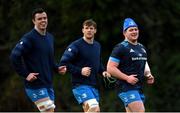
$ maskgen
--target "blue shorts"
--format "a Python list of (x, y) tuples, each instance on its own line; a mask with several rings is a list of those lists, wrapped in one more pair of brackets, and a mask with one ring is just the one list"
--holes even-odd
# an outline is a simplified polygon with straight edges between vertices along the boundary
[(40, 99), (48, 97), (53, 101), (54, 101), (54, 90), (51, 88), (45, 88), (35, 89), (31, 89), (25, 88), (26, 93), (29, 98), (34, 102)]
[(81, 104), (87, 100), (92, 99), (97, 99), (95, 100), (99, 101), (99, 93), (97, 89), (91, 86), (85, 85), (81, 85), (73, 89), (72, 90), (72, 91), (75, 97), (79, 104)]
[(130, 91), (119, 93), (118, 96), (123, 102), (126, 108), (128, 104), (135, 101), (143, 101), (144, 103), (145, 98), (144, 94), (140, 92), (137, 90), (130, 90)]

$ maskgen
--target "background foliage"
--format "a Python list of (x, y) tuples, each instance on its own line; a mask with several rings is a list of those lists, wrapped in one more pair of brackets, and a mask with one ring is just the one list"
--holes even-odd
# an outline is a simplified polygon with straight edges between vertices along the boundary
[[(0, 57), (1, 61), (0, 66), (1, 71), (0, 74), (0, 111), (36, 111), (36, 109), (24, 94), (24, 90), (21, 78), (14, 71), (9, 60), (9, 56), (10, 52), (22, 35), (33, 27), (31, 20), (31, 11), (37, 7), (42, 7), (47, 10), (49, 18), (49, 23), (48, 30), (56, 37), (55, 42), (56, 55), (55, 56), (57, 63), (60, 58), (64, 50), (68, 44), (82, 35), (81, 30), (83, 20), (91, 18), (97, 22), (98, 27), (98, 31), (95, 38), (102, 44), (103, 50), (102, 49), (103, 62), (105, 65), (112, 50), (113, 46), (123, 40), (122, 31), (122, 25), (124, 18), (129, 17), (133, 18), (139, 26), (140, 30), (140, 36), (139, 41), (147, 47), (149, 55), (149, 62), (156, 80), (155, 84), (152, 86), (145, 86), (145, 94), (147, 98), (145, 103), (146, 111), (180, 111), (179, 107), (180, 103), (179, 94), (180, 96), (180, 54), (179, 50), (180, 36), (180, 0), (149, 0), (151, 1), (143, 0), (98, 0), (24, 0), (0, 0)], [(76, 102), (71, 92), (70, 75), (67, 74), (62, 76), (57, 75), (54, 79), (54, 85), (56, 93), (56, 111), (82, 111), (81, 107)], [(124, 111), (123, 105), (118, 99), (114, 89), (106, 89), (100, 84), (100, 91), (101, 99), (100, 103), (101, 107), (101, 111), (107, 111), (111, 112), (120, 111)], [(99, 81), (101, 82), (101, 77), (99, 77)]]

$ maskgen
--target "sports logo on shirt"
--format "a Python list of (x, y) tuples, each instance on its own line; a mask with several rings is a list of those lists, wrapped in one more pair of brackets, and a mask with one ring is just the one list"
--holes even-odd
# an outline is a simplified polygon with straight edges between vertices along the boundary
[(68, 51), (71, 52), (73, 50), (70, 48), (68, 48)]
[(132, 52), (136, 52), (132, 49), (130, 49), (130, 53)]
[(21, 41), (20, 43), (22, 46), (23, 42), (23, 41)]

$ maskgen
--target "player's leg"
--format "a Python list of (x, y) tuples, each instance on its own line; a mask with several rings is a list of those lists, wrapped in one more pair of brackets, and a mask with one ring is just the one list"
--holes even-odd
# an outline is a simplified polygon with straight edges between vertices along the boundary
[(54, 112), (55, 107), (54, 102), (54, 93), (52, 89), (50, 90), (52, 90), (49, 94), (49, 89), (43, 88), (39, 88), (41, 89), (26, 89), (26, 93), (28, 96), (32, 101), (36, 105), (40, 112)]
[(99, 94), (97, 89), (93, 87), (89, 87), (89, 91), (90, 89), (92, 94), (91, 93), (91, 97), (95, 98), (93, 99), (88, 100), (84, 102), (83, 101), (83, 106), (85, 107), (83, 107), (85, 112), (100, 112), (99, 101), (98, 103), (99, 99)]
[(133, 111), (129, 111), (131, 110), (127, 107), (125, 107), (126, 111), (126, 113), (131, 113)]
[(55, 106), (53, 101), (48, 97), (44, 98), (38, 100), (34, 102), (37, 107), (38, 108), (40, 112), (54, 112), (54, 110)]
[(53, 88), (47, 88), (48, 95), (50, 99), (52, 102), (51, 107), (48, 107), (50, 108), (45, 111), (47, 112), (54, 112), (55, 106), (54, 101), (55, 95), (54, 97), (54, 92)]
[(90, 100), (85, 100), (87, 101), (83, 102), (83, 108), (84, 112), (88, 113), (89, 112), (100, 112), (100, 109), (99, 104), (96, 99), (88, 99)]
[(82, 105), (84, 112), (99, 112), (100, 110), (99, 106), (99, 102), (97, 101), (99, 101), (99, 97), (98, 90), (90, 86), (84, 85), (80, 85), (82, 86), (79, 86), (75, 88), (72, 90), (75, 97), (79, 104), (83, 104)]
[(141, 112), (141, 113), (145, 112), (145, 110), (144, 105), (142, 101), (133, 101), (135, 102), (130, 102), (132, 103), (128, 104), (128, 109), (132, 112)]
[(95, 98), (97, 102), (97, 105), (95, 110), (93, 111), (96, 112), (100, 112), (99, 101), (99, 92), (96, 88), (92, 87), (91, 86), (91, 91), (92, 91)]
[(144, 95), (138, 92), (140, 91), (137, 90), (133, 90), (131, 91), (123, 92), (118, 95), (123, 102), (125, 106), (126, 112), (145, 112), (144, 103), (143, 104), (144, 99)]

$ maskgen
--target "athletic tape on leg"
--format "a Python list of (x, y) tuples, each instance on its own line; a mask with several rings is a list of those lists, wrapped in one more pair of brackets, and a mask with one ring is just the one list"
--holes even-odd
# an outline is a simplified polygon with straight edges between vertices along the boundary
[(85, 111), (88, 112), (92, 112), (96, 109), (95, 108), (99, 107), (99, 104), (96, 99), (89, 99), (91, 100), (87, 100), (85, 103), (85, 104), (84, 108), (85, 106)]
[(39, 111), (43, 112), (47, 110), (52, 108), (53, 110), (55, 107), (55, 106), (52, 100), (47, 100), (42, 102), (41, 102), (37, 104), (36, 104), (39, 110)]

